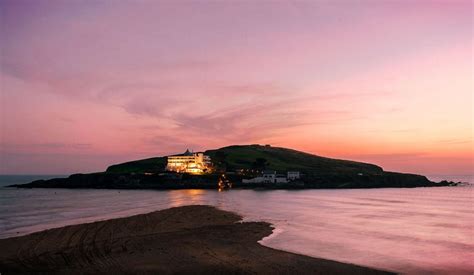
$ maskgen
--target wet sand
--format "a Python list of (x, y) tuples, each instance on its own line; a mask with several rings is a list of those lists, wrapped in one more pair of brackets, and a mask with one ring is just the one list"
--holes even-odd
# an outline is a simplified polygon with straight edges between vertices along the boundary
[(299, 255), (262, 246), (257, 241), (271, 234), (272, 230), (270, 224), (262, 222), (239, 222), (241, 217), (233, 213), (224, 211), (208, 206), (185, 206), (129, 217), (52, 229), (24, 236), (0, 240), (0, 274), (42, 272), (69, 273), (145, 273), (230, 274), (252, 273), (267, 274), (389, 274), (385, 272), (349, 264)]

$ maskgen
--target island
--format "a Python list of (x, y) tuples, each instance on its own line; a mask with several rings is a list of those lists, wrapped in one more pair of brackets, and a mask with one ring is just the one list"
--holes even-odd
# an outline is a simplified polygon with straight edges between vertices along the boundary
[(57, 178), (46, 180), (38, 180), (28, 183), (10, 186), (21, 188), (90, 188), (113, 189), (228, 189), (232, 188), (251, 189), (318, 189), (349, 188), (428, 187), (453, 185), (452, 181), (433, 182), (421, 175), (385, 171), (380, 167), (373, 164), (324, 157), (286, 148), (255, 144), (253, 145), (234, 145), (212, 150), (194, 153), (188, 150), (182, 154), (149, 158), (112, 165), (103, 172), (84, 174), (73, 174), (66, 178)]

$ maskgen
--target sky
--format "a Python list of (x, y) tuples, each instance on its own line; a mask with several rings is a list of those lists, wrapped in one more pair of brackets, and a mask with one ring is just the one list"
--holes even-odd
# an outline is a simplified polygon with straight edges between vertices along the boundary
[(136, 159), (183, 152), (188, 148), (196, 151), (236, 144), (268, 144), (295, 149), (323, 156), (369, 162), (382, 166), (385, 170), (425, 174), (472, 174), (474, 170), (473, 87), (473, 5), (471, 1), (386, 1), (356, 0), (314, 1), (241, 1), (61, 0), (0, 0), (0, 174), (62, 174), (103, 171), (108, 165)]

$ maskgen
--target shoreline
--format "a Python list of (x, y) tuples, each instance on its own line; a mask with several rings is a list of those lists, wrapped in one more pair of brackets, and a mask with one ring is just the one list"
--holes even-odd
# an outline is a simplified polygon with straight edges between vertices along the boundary
[(147, 189), (166, 190), (189, 189), (224, 189), (228, 188), (237, 189), (297, 190), (316, 189), (344, 189), (399, 188), (430, 187), (455, 185), (456, 183), (447, 181), (433, 182), (421, 175), (381, 171), (377, 173), (358, 174), (345, 172), (328, 174), (321, 173), (304, 175), (302, 178), (285, 182), (244, 182), (247, 176), (229, 172), (225, 177), (225, 181), (229, 183), (221, 186), (221, 174), (205, 174), (201, 175), (179, 174), (169, 172), (145, 173), (119, 173), (101, 172), (86, 174), (74, 174), (64, 178), (55, 178), (43, 180), (37, 180), (23, 184), (14, 184), (7, 187), (26, 188), (61, 188), (80, 189), (84, 188), (93, 189)]
[(262, 245), (258, 242), (266, 237), (271, 236), (273, 229), (269, 223), (261, 222), (242, 222), (239, 215), (209, 206), (197, 205), (172, 208), (133, 216), (62, 227), (38, 232), (23, 236), (0, 239), (0, 272), (10, 273), (25, 272), (113, 273), (146, 273), (150, 272), (171, 273), (273, 273), (281, 274), (298, 273), (308, 274), (329, 273), (380, 274), (390, 274), (389, 272), (328, 260), (314, 258), (274, 249)]

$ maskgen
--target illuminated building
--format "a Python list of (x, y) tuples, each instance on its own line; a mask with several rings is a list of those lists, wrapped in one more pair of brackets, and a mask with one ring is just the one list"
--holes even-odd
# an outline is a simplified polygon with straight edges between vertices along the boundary
[(210, 171), (211, 165), (211, 161), (210, 157), (201, 152), (194, 153), (187, 150), (182, 154), (170, 156), (167, 157), (167, 163), (166, 170), (180, 173), (184, 173), (201, 174)]

